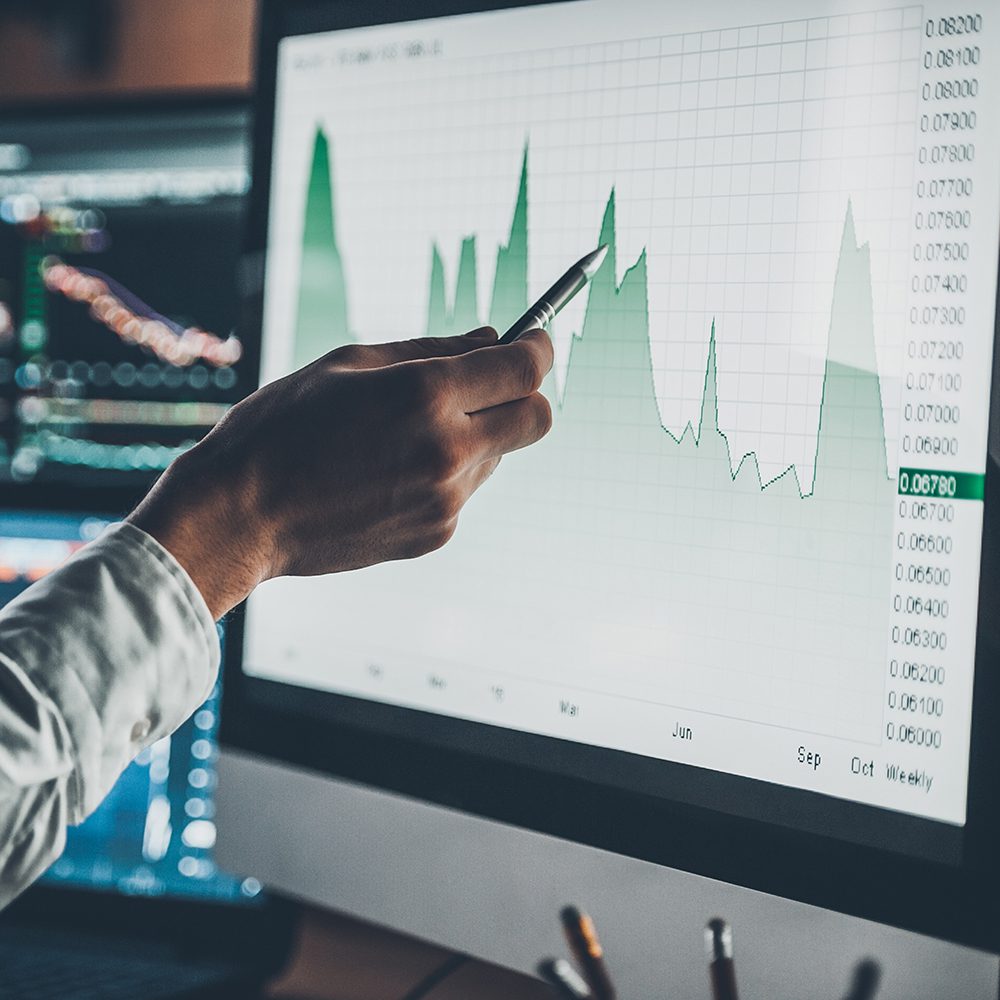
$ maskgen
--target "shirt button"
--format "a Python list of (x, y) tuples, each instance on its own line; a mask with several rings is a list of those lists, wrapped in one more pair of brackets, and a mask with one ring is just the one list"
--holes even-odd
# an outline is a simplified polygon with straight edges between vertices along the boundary
[(135, 723), (131, 732), (131, 738), (133, 743), (140, 743), (148, 737), (151, 729), (151, 724), (149, 719), (144, 719)]

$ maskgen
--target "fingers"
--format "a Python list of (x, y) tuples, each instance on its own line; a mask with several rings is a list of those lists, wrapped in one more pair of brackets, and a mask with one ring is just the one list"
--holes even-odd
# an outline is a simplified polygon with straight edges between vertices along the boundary
[(469, 418), (475, 450), (487, 462), (498, 459), (503, 455), (535, 443), (547, 434), (552, 424), (552, 413), (548, 399), (536, 392), (524, 398), (470, 414)]
[(528, 397), (537, 391), (553, 363), (553, 348), (548, 336), (543, 330), (533, 330), (521, 336), (516, 342), (482, 351), (474, 351), (448, 361), (447, 374), (457, 405), (469, 414)]
[(349, 345), (328, 354), (324, 360), (335, 364), (339, 367), (358, 370), (378, 368), (405, 362), (461, 355), (495, 343), (497, 338), (496, 330), (484, 326), (461, 336), (434, 338), (420, 338), (388, 343), (367, 345), (359, 344)]

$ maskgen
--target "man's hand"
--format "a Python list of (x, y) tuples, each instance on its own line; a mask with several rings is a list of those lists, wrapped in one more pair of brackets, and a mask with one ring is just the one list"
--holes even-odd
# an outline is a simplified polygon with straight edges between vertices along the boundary
[(276, 576), (331, 573), (424, 554), (443, 545), (453, 535), (462, 506), (493, 471), (503, 454), (539, 441), (551, 425), (551, 408), (538, 389), (552, 362), (552, 345), (542, 330), (529, 333), (511, 345), (495, 346), (496, 331), (485, 329), (460, 337), (341, 348), (286, 378), (266, 386), (233, 408), (205, 439), (172, 465), (128, 520), (160, 541), (188, 571), (215, 617), (221, 617), (263, 581)]

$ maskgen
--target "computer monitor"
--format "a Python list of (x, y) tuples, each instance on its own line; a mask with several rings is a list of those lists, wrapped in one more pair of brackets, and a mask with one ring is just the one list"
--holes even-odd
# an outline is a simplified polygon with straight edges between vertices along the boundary
[(203, 99), (173, 102), (0, 111), (0, 487), (94, 486), (141, 488), (212, 426), (232, 403), (254, 388), (257, 360), (247, 356), (237, 325), (237, 273), (248, 172), (248, 118), (245, 103)]
[[(121, 894), (235, 902), (256, 899), (262, 887), (253, 877), (238, 878), (219, 869), (214, 860), (217, 737), (221, 683), (211, 693), (205, 703), (178, 731), (150, 746), (125, 770), (101, 806), (81, 826), (70, 828), (65, 849), (43, 878), (43, 882), (66, 887)], [(6, 509), (0, 512), (0, 606), (5, 605), (30, 585), (55, 570), (83, 546), (99, 536), (114, 520), (113, 516), (53, 511)]]
[[(582, 0), (545, 4), (442, 2), (412, 5), (306, 1), (265, 4), (249, 249), (266, 255), (261, 327), (262, 379), (271, 380), (341, 344), (509, 325), (568, 264), (602, 242), (611, 253), (588, 291), (554, 321), (553, 431), (538, 447), (510, 456), (468, 505), (452, 543), (424, 559), (318, 579), (278, 579), (257, 589), (234, 633), (223, 729), (222, 849), (280, 886), (526, 969), (555, 939), (553, 912), (569, 897), (607, 914), (615, 945), (637, 959), (625, 975), (650, 975), (666, 939), (689, 957), (712, 910), (738, 911), (766, 976), (796, 963), (820, 996), (843, 987), (838, 959), (903, 940), (779, 900), (789, 900), (986, 948), (998, 946), (998, 768), (996, 454), (989, 452), (1000, 215), (1000, 131), (984, 102), (996, 89), (1000, 19), (938, 0), (919, 6), (840, 0), (678, 3), (661, 0)], [(942, 996), (956, 967), (927, 941), (907, 959)], [(632, 979), (633, 995), (654, 995), (655, 980)]]

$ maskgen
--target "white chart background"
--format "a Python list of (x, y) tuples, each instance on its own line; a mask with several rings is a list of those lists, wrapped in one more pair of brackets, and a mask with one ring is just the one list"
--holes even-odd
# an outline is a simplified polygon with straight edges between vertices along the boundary
[[(617, 192), (617, 279), (646, 251), (655, 398), (663, 425), (676, 436), (699, 421), (710, 329), (717, 328), (719, 424), (735, 457), (755, 452), (764, 482), (793, 466), (807, 493), (812, 483), (834, 284), (848, 210), (871, 276), (876, 361), (884, 410), (887, 477), (895, 476), (912, 239), (922, 7), (816, 4), (830, 16), (801, 17), (802, 5), (784, 0), (748, 5), (711, 0), (696, 5), (587, 1), (285, 40), (280, 57), (265, 315), (264, 376), (275, 379), (291, 367), (306, 186), (317, 127), (330, 136), (338, 242), (345, 269), (351, 331), (362, 342), (421, 335), (426, 328), (432, 246), (443, 255), (448, 288), (454, 288), (461, 241), (476, 235), (480, 307), (490, 302), (497, 247), (507, 241), (524, 149), (529, 149), (529, 292), (540, 293), (567, 264), (595, 246), (608, 195)], [(880, 600), (840, 591), (802, 593), (783, 572), (808, 550), (777, 556), (795, 505), (759, 509), (757, 526), (738, 523), (731, 491), (711, 493), (671, 558), (639, 568), (616, 612), (586, 609), (588, 583), (622, 568), (588, 557), (586, 477), (565, 485), (565, 532), (579, 531), (579, 576), (553, 594), (544, 557), (518, 550), (518, 532), (533, 512), (517, 506), (517, 471), (536, 459), (515, 456), (469, 505), (455, 541), (428, 559), (333, 578), (271, 582), (251, 598), (245, 666), (250, 673), (780, 781), (960, 822), (964, 819), (972, 652), (954, 691), (954, 737), (938, 758), (935, 796), (915, 801), (911, 787), (859, 788), (849, 769), (852, 754), (878, 749), (884, 725), (890, 527), (876, 540), (887, 552), (870, 577), (886, 581)], [(587, 306), (582, 295), (555, 325), (557, 392), (565, 383), (570, 346)], [(959, 593), (968, 623), (975, 606), (979, 506), (957, 534), (971, 553)], [(856, 625), (878, 633), (866, 659), (838, 658), (838, 642)], [(804, 773), (794, 755), (801, 740), (842, 769), (828, 779)], [(678, 749), (665, 735), (698, 712), (699, 747)], [(552, 706), (580, 698), (583, 714), (560, 718)], [(961, 638), (971, 651), (971, 623)], [(688, 578), (692, 594), (675, 593)]]
[[(351, 327), (362, 340), (418, 336), (425, 328), (432, 244), (438, 246), (453, 288), (462, 237), (477, 235), (481, 309), (488, 308), (496, 250), (507, 238), (524, 146), (529, 146), (529, 271), (531, 292), (539, 293), (573, 260), (594, 246), (609, 193), (617, 190), (620, 273), (648, 250), (650, 320), (660, 408), (665, 426), (677, 433), (698, 414), (710, 325), (716, 320), (720, 359), (720, 418), (737, 453), (756, 450), (766, 479), (794, 463), (803, 482), (811, 482), (834, 275), (847, 206), (852, 204), (859, 238), (871, 246), (876, 332), (890, 455), (894, 457), (906, 283), (921, 17), (919, 6), (728, 27), (746, 17), (745, 5), (702, 4), (699, 20), (713, 30), (678, 33), (677, 6), (650, 2), (611, 4), (595, 0), (579, 5), (583, 37), (570, 44), (551, 44), (575, 32), (569, 12), (547, 8), (489, 16), (488, 30), (454, 21), (289, 39), (283, 47), (272, 230), (265, 377), (277, 377), (290, 366), (306, 176), (315, 127), (322, 122), (332, 140), (339, 240), (345, 254)], [(439, 57), (344, 64), (340, 60), (409, 38), (443, 48)], [(579, 299), (553, 327), (563, 365), (586, 302)]]

